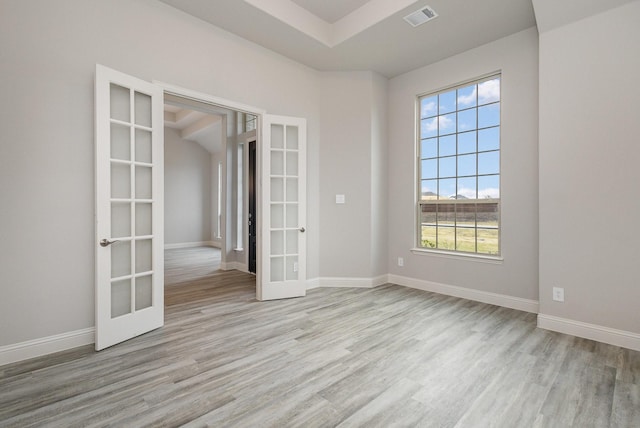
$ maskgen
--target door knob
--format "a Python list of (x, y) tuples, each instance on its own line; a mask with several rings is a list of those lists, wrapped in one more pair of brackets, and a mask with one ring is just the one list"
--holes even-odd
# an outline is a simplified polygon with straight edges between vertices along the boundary
[(119, 240), (114, 240), (112, 241), (105, 238), (106, 239), (102, 239), (99, 243), (101, 247), (106, 247), (114, 243), (119, 242)]

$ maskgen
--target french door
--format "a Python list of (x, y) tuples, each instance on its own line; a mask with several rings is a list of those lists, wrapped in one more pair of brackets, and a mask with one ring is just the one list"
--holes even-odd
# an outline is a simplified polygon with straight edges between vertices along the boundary
[(164, 322), (163, 190), (163, 91), (157, 86), (97, 64), (95, 85), (96, 135), (96, 301), (95, 349), (100, 350), (162, 326)]
[(262, 155), (262, 168), (261, 179), (262, 183), (261, 246), (260, 263), (258, 267), (260, 280), (257, 287), (257, 300), (268, 300), (304, 296), (306, 292), (306, 125), (306, 119), (269, 115), (264, 115), (263, 119), (261, 151)]

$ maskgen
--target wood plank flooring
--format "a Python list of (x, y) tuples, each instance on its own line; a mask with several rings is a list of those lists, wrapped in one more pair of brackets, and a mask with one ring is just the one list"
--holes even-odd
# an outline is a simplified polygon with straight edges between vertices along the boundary
[(266, 302), (256, 302), (254, 277), (240, 272), (215, 272), (166, 288), (166, 327), (97, 353), (87, 347), (0, 367), (0, 426), (5, 427), (140, 427), (144, 426), (291, 427), (640, 427), (640, 353), (604, 344), (537, 329), (532, 314), (391, 285), (370, 289), (327, 288), (311, 290), (305, 298)]

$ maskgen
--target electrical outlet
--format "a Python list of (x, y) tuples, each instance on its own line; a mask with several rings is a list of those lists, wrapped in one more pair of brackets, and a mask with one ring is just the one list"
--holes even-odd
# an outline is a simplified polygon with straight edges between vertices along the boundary
[(404, 259), (402, 257), (398, 257), (398, 266), (402, 267), (403, 265), (404, 267)]
[(560, 302), (564, 302), (564, 288), (557, 287), (553, 287), (553, 300), (556, 301)]

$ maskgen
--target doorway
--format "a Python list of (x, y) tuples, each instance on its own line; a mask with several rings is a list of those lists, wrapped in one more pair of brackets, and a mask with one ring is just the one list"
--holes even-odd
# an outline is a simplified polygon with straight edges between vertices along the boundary
[[(165, 250), (172, 252), (165, 261), (168, 269), (177, 261), (178, 265), (190, 262), (184, 258), (191, 248), (201, 248), (198, 254), (201, 264), (195, 271), (204, 274), (211, 274), (218, 269), (257, 273), (257, 251), (256, 166), (257, 116), (252, 114), (230, 108), (172, 94), (165, 94)], [(166, 272), (172, 278), (168, 283), (176, 284), (179, 280), (180, 267), (172, 273)], [(192, 268), (185, 266), (185, 280), (193, 279)], [(201, 263), (211, 262), (211, 269)], [(175, 179), (179, 181), (178, 186), (171, 181)], [(216, 254), (212, 247), (220, 249)]]

